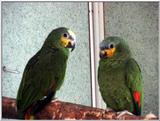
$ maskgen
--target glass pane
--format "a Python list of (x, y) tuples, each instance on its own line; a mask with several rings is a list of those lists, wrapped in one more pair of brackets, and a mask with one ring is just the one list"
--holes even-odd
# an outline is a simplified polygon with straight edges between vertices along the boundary
[(129, 45), (134, 59), (136, 59), (141, 69), (144, 83), (144, 108), (143, 113), (145, 114), (151, 112), (156, 113), (154, 114), (158, 115), (158, 24), (158, 2), (107, 2), (104, 4), (105, 28), (105, 36), (119, 36), (125, 39)]
[(2, 2), (2, 54), (3, 54), (2, 58), (3, 64), (2, 66), (6, 66), (7, 69), (18, 70), (19, 73), (15, 73), (3, 72), (2, 79), (2, 95), (10, 97), (16, 97), (18, 88), (22, 77), (23, 71), (28, 61), (41, 47), (45, 39), (51, 31), (53, 29), (63, 26), (70, 28), (76, 33), (77, 42), (75, 50), (71, 53), (68, 62), (65, 79), (64, 83), (60, 90), (57, 92), (56, 97), (61, 100), (71, 102), (87, 105), (91, 106), (91, 101), (90, 68), (89, 44), (88, 15), (88, 2), (80, 2), (76, 3), (70, 2), (13, 2)]

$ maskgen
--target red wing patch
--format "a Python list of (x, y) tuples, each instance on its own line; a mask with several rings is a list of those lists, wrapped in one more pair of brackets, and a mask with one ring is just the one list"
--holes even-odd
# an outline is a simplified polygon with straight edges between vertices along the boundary
[(133, 95), (134, 99), (138, 104), (139, 108), (140, 107), (141, 97), (140, 98), (140, 93), (137, 91), (135, 91)]

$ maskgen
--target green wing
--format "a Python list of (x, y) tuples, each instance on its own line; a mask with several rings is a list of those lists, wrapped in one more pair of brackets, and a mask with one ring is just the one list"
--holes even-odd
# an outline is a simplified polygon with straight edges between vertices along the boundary
[(130, 89), (131, 95), (133, 99), (134, 107), (134, 111), (132, 112), (136, 115), (141, 115), (142, 110), (143, 106), (143, 89), (142, 78), (141, 71), (137, 63), (134, 59), (129, 59), (126, 65), (126, 81), (127, 79), (126, 83), (129, 89)]
[(25, 70), (24, 71), (22, 80), (18, 91), (17, 100), (17, 107), (20, 112), (24, 112), (30, 105), (38, 100), (39, 100), (44, 97), (51, 83), (51, 80), (53, 84), (53, 82), (52, 77), (49, 70), (45, 67), (47, 67), (51, 66), (46, 64), (49, 64), (45, 61), (47, 60), (48, 62), (50, 56), (47, 54), (42, 57), (40, 55), (40, 50), (36, 55), (31, 58), (26, 66)]

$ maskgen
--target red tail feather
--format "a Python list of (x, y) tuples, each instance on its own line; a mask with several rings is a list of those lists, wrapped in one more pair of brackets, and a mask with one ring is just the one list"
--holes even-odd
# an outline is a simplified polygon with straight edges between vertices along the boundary
[(141, 104), (141, 100), (140, 93), (137, 91), (135, 91), (133, 95), (135, 101), (136, 103), (137, 101), (139, 108)]

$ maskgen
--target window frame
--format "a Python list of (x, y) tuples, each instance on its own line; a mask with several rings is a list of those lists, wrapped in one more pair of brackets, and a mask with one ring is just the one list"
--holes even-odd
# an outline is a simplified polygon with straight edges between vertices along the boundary
[(104, 17), (103, 2), (89, 2), (88, 6), (89, 12), (89, 27), (90, 45), (90, 51), (91, 69), (91, 87), (92, 107), (97, 107), (102, 108), (104, 107), (104, 103), (102, 99), (101, 95), (99, 91), (98, 78), (98, 72), (99, 54), (99, 44), (104, 38)]

